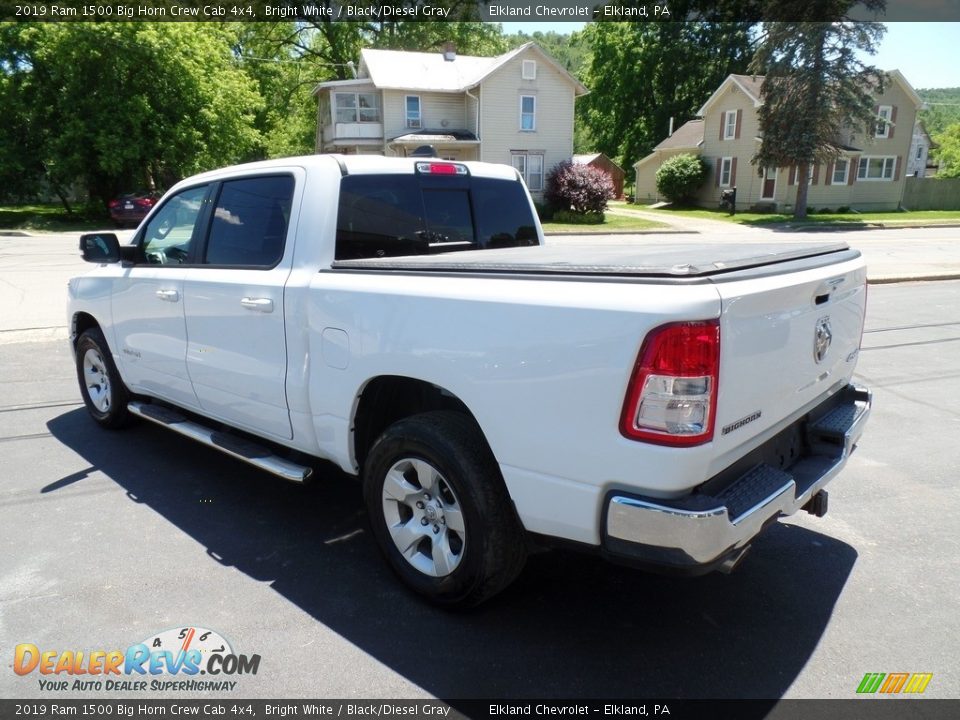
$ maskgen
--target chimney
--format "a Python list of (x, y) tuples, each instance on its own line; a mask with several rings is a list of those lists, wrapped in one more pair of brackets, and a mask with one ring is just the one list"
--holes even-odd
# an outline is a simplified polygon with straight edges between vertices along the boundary
[(445, 61), (449, 62), (453, 62), (456, 58), (456, 48), (453, 42), (445, 42), (443, 49), (443, 56)]
[(672, 115), (669, 119), (669, 122), (668, 137), (672, 136), (674, 129), (674, 118)]

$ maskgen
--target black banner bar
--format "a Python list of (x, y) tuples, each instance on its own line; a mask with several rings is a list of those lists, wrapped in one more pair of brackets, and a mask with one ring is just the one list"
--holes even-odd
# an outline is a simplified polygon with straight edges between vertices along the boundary
[[(393, 0), (278, 0), (274, 2), (262, 0), (0, 0), (0, 20), (22, 22), (119, 21), (142, 22), (168, 21), (213, 22), (247, 22), (293, 20), (318, 22), (451, 21), (522, 22), (572, 22), (605, 21), (654, 22), (695, 20), (755, 21), (776, 20), (790, 21), (823, 19), (805, 2), (771, 4), (768, 0), (715, 0), (711, 2), (692, 0), (621, 0), (613, 2), (598, 0)], [(960, 3), (955, 0), (887, 0), (886, 9), (879, 14), (860, 4), (851, 9), (850, 20), (960, 22)]]
[(342, 700), (319, 699), (315, 700), (213, 699), (158, 700), (146, 699), (64, 699), (0, 700), (0, 719), (58, 720), (65, 717), (83, 717), (99, 720), (117, 718), (196, 718), (204, 720), (228, 718), (340, 718), (358, 720), (367, 718), (421, 720), (429, 719), (472, 720), (523, 718), (596, 718), (604, 720), (639, 718), (669, 718), (673, 720), (854, 720), (952, 720), (960, 716), (960, 699), (886, 698), (871, 697), (845, 700), (600, 700)]

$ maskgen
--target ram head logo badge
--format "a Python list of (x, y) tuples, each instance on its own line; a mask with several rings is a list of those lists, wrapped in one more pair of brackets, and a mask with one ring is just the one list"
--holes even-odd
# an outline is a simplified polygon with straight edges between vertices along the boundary
[(828, 316), (819, 319), (816, 323), (814, 345), (814, 357), (816, 362), (820, 363), (824, 360), (832, 341), (832, 332), (830, 324), (830, 319)]

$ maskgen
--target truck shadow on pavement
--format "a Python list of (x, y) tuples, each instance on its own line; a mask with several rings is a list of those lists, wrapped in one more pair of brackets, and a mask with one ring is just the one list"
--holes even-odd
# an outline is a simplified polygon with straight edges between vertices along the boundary
[[(211, 562), (234, 567), (259, 582), (270, 581), (272, 589), (377, 660), (439, 698), (533, 698), (781, 698), (818, 644), (858, 556), (850, 545), (799, 527), (780, 524), (768, 530), (733, 576), (715, 575), (692, 579), (661, 577), (611, 565), (589, 556), (559, 550), (534, 555), (516, 584), (486, 605), (462, 614), (433, 609), (403, 589), (380, 557), (366, 523), (359, 486), (333, 467), (320, 467), (316, 484), (303, 486), (286, 483), (162, 429), (142, 424), (122, 433), (104, 433), (79, 408), (47, 423), (53, 436), (123, 488), (132, 501), (143, 503), (205, 547)], [(55, 492), (84, 478), (84, 472), (53, 481), (42, 492)]]

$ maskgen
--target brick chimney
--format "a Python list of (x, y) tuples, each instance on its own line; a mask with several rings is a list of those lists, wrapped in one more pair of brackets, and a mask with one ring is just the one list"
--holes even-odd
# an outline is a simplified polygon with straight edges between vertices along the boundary
[(445, 61), (449, 62), (453, 62), (456, 58), (456, 47), (453, 42), (448, 42), (444, 43), (443, 52), (443, 56)]

